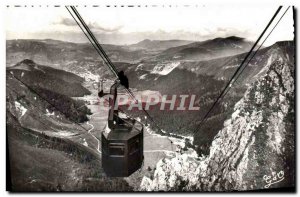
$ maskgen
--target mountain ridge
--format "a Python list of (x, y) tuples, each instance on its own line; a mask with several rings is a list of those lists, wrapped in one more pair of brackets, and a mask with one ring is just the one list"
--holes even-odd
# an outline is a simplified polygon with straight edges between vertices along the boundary
[(180, 46), (167, 49), (158, 55), (155, 59), (166, 60), (206, 60), (228, 56), (234, 55), (246, 52), (251, 48), (252, 42), (248, 41), (243, 38), (232, 36), (228, 37), (211, 39), (209, 40), (192, 42), (192, 43)]
[[(60, 94), (71, 96), (82, 96), (90, 93), (90, 91), (83, 87), (80, 83), (83, 83), (84, 79), (74, 74), (63, 70), (57, 69), (50, 67), (37, 64), (33, 61), (28, 59), (26, 59), (13, 66), (7, 68), (5, 71), (9, 73), (8, 76), (13, 75), (18, 79), (22, 81), (29, 86), (34, 87), (38, 87), (50, 90), (56, 92)], [(14, 79), (11, 77), (9, 77), (9, 81), (13, 83), (11, 79)]]
[[(271, 61), (265, 67), (263, 72), (256, 81), (251, 84), (241, 100), (235, 104), (234, 111), (229, 119), (224, 122), (224, 126), (215, 137), (210, 148), (209, 156), (204, 156), (197, 158), (191, 158), (187, 155), (178, 155), (171, 159), (165, 159), (158, 162), (152, 178), (144, 177), (141, 186), (141, 191), (231, 191), (236, 190), (241, 191), (283, 187), (294, 187), (295, 162), (294, 151), (295, 146), (294, 141), (294, 128), (295, 124), (294, 113), (294, 79), (295, 81), (294, 65), (290, 63), (289, 57), (282, 56), (281, 54), (275, 54), (271, 57)], [(190, 175), (190, 171), (195, 172)]]

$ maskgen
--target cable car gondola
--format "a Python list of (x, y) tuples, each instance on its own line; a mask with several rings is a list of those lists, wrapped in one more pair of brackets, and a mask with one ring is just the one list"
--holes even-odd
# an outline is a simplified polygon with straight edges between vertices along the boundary
[[(71, 10), (66, 6), (67, 9), (76, 22), (103, 60), (108, 67), (116, 77), (115, 83), (110, 88), (110, 94), (114, 96), (109, 98), (109, 103), (110, 109), (109, 109), (107, 126), (104, 132), (103, 131), (101, 136), (102, 158), (102, 166), (107, 176), (116, 177), (125, 177), (130, 175), (140, 168), (141, 168), (144, 158), (143, 151), (143, 125), (135, 119), (129, 118), (121, 118), (119, 115), (118, 108), (114, 109), (117, 104), (117, 97), (118, 87), (123, 86), (129, 95), (136, 101), (133, 94), (130, 92), (128, 80), (123, 71), (118, 72), (117, 70), (99, 43), (74, 6), (70, 6)], [(98, 93), (99, 98), (106, 95), (103, 90), (103, 80), (99, 86), (101, 89)]]
[[(108, 120), (106, 128), (101, 137), (102, 155), (102, 166), (107, 176), (118, 177), (125, 177), (130, 175), (140, 168), (142, 165), (144, 156), (143, 155), (143, 125), (139, 122), (134, 119), (130, 118), (121, 118), (119, 115), (119, 111), (117, 107), (116, 110), (114, 106), (118, 106), (117, 99), (117, 93), (118, 87), (124, 82), (117, 79), (110, 89), (110, 94), (114, 96), (109, 98), (109, 107)], [(103, 93), (98, 95), (105, 95)], [(100, 92), (104, 92), (101, 89)]]

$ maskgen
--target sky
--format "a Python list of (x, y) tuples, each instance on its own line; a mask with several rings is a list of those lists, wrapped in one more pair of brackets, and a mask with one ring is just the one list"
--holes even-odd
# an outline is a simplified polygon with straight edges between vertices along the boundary
[[(182, 6), (174, 7), (165, 6), (151, 7), (104, 7), (80, 6), (77, 8), (79, 12), (97, 38), (100, 43), (111, 44), (132, 44), (146, 39), (155, 40), (165, 40), (176, 39), (201, 41), (218, 37), (239, 36), (251, 41), (255, 41), (263, 30), (277, 9), (277, 6), (232, 6), (228, 5), (210, 6), (200, 5), (202, 6), (192, 6), (186, 7)], [(10, 7), (6, 8), (5, 18), (6, 34), (6, 39), (54, 39), (75, 42), (89, 42), (74, 21), (68, 12), (65, 7), (44, 7)], [(292, 9), (290, 8), (280, 22), (265, 44), (267, 46), (282, 40), (293, 40), (293, 18)], [(277, 18), (277, 21), (283, 13), (287, 7), (283, 7)]]

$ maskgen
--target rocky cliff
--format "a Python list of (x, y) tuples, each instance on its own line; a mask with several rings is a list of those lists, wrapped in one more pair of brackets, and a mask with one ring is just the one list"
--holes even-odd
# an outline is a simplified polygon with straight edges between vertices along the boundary
[(284, 49), (289, 48), (293, 50), (294, 43), (290, 42), (282, 42), (277, 45), (264, 68), (257, 74), (256, 79), (249, 87), (245, 93), (244, 97), (235, 105), (234, 112), (229, 119), (224, 122), (224, 126), (215, 137), (210, 148), (210, 152), (208, 156), (198, 157), (191, 157), (185, 154), (183, 155), (179, 154), (175, 157), (171, 159), (164, 159), (159, 161), (153, 174), (149, 177), (144, 177), (140, 189), (148, 191), (217, 191), (240, 190), (252, 190), (269, 188), (290, 187), (294, 185), (295, 164), (294, 151), (295, 119), (294, 102), (294, 78), (295, 74), (294, 61), (293, 57), (289, 56)]

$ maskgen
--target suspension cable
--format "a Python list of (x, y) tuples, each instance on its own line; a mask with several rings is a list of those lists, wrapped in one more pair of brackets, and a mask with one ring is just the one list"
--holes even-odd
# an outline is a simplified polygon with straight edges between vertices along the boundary
[[(243, 68), (241, 71), (232, 83), (232, 85), (236, 82), (245, 69), (257, 53), (263, 45), (265, 42), (269, 37), (273, 31), (277, 26), (281, 20), (288, 10), (289, 10), (290, 6), (288, 6), (288, 7), (280, 18), (272, 29), (266, 37), (262, 43), (254, 53), (252, 57), (251, 57), (247, 63)], [(229, 88), (225, 93), (223, 97), (224, 98), (230, 90), (232, 88)]]
[(117, 70), (107, 55), (102, 47), (99, 43), (95, 36), (94, 35), (86, 24), (85, 22), (75, 7), (76, 6), (70, 6), (73, 11), (75, 14), (79, 19), (82, 23), (88, 33), (91, 37), (93, 41), (94, 41), (96, 45), (99, 49), (105, 58), (106, 60), (113, 69), (116, 72), (114, 73), (117, 77), (118, 73)]
[(107, 65), (109, 68), (113, 73), (116, 77), (118, 77), (116, 72), (115, 68), (111, 66), (107, 60), (103, 55), (103, 53), (89, 35), (89, 33), (84, 31), (85, 27), (82, 27), (81, 25), (74, 16), (67, 6), (65, 6), (68, 11), (74, 20), (80, 28), (84, 34), (90, 42), (96, 51)]
[[(203, 126), (205, 121), (207, 120), (208, 116), (213, 109), (222, 98), (224, 98), (224, 96), (228, 91), (227, 89), (232, 87), (233, 82), (237, 81), (235, 77), (238, 75), (238, 77), (241, 73), (240, 74), (241, 69), (244, 70), (242, 67), (243, 67), (243, 65), (251, 54), (256, 46), (267, 30), (274, 20), (278, 14), (282, 7), (283, 6), (279, 6), (279, 7), (271, 19), (268, 24), (259, 37), (250, 50), (242, 62), (233, 75), (225, 87), (222, 91), (220, 95), (218, 96), (216, 100), (208, 111), (203, 118), (200, 123), (196, 130), (195, 129), (194, 133), (198, 131)], [(273, 32), (271, 31), (268, 36)], [(257, 52), (259, 50), (256, 50), (256, 53), (253, 54), (256, 54)], [(285, 15), (286, 12), (285, 11), (283, 15)], [(281, 19), (283, 16), (279, 19), (281, 20)], [(252, 56), (251, 60), (254, 56)], [(277, 22), (276, 26), (278, 24)]]
[[(110, 69), (117, 78), (118, 78), (118, 73), (116, 69), (110, 60), (101, 46), (91, 31), (74, 6), (70, 6), (71, 10), (72, 10), (74, 15), (73, 16), (71, 12), (66, 5), (66, 8), (69, 12), (78, 25), (84, 33), (88, 38), (91, 43), (95, 46), (98, 53), (105, 62)], [(75, 15), (80, 22), (80, 25), (77, 21), (74, 16)]]
[[(84, 33), (88, 39), (94, 47), (100, 56), (106, 63), (107, 65), (113, 73), (119, 80), (118, 72), (114, 65), (113, 64), (110, 60), (105, 52), (93, 34), (90, 30), (81, 16), (77, 10), (74, 6), (70, 6), (72, 10), (82, 25), (82, 27), (79, 23), (75, 18), (73, 14), (70, 11), (66, 5), (66, 8), (69, 12), (78, 25)], [(143, 111), (149, 119), (153, 122), (155, 127), (162, 131), (162, 130), (150, 115), (144, 108), (142, 105), (142, 109)], [(135, 103), (139, 103), (137, 99), (136, 99), (134, 95), (130, 90), (130, 89), (125, 87), (126, 92), (127, 92), (134, 101)], [(94, 42), (95, 44), (95, 45), (93, 44)], [(84, 30), (85, 28), (85, 32)]]

